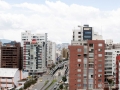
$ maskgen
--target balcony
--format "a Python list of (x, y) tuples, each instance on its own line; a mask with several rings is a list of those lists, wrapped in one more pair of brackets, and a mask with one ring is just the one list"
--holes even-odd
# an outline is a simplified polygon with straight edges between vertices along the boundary
[(90, 63), (93, 64), (94, 62), (94, 60), (89, 60), (89, 65)]
[(6, 79), (1, 79), (1, 82), (6, 82)]

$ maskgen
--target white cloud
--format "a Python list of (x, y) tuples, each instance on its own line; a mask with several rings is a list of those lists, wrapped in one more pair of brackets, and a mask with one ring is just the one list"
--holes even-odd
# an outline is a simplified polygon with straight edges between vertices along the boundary
[[(20, 37), (22, 31), (26, 30), (30, 30), (34, 33), (48, 33), (48, 39), (54, 41), (58, 43), (61, 42), (70, 42), (72, 38), (72, 30), (75, 28), (73, 27), (78, 28), (77, 26), (82, 24), (82, 25), (87, 23), (94, 27), (94, 30), (99, 32), (101, 35), (101, 31), (104, 38), (105, 39), (111, 38), (114, 39), (115, 42), (120, 42), (118, 36), (120, 36), (119, 30), (120, 26), (119, 24), (120, 22), (120, 8), (116, 9), (118, 10), (108, 11), (101, 11), (97, 8), (92, 7), (88, 6), (84, 6), (75, 4), (68, 5), (60, 1), (55, 2), (45, 1), (45, 4), (34, 4), (25, 2), (25, 3), (11, 5), (6, 2), (3, 2), (7, 4), (4, 7), (4, 8), (8, 6), (9, 8), (12, 7), (10, 11), (9, 9), (9, 13), (5, 10), (0, 9), (1, 10), (0, 17), (0, 27), (1, 33), (4, 35), (0, 35), (0, 38), (4, 38), (13, 40), (15, 39), (19, 41), (21, 40)], [(1, 3), (0, 6), (1, 8)], [(2, 7), (3, 9), (3, 4)]]
[(0, 0), (0, 9), (10, 9), (11, 7), (7, 2), (3, 1)]

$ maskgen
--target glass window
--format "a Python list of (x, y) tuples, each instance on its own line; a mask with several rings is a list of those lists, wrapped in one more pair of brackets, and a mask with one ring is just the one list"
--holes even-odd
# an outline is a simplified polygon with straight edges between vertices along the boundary
[(81, 82), (81, 79), (77, 79), (77, 82)]
[(77, 69), (78, 72), (81, 72), (81, 69)]
[(102, 46), (102, 44), (98, 44), (98, 46)]
[(91, 38), (91, 36), (84, 36), (84, 38)]
[(85, 34), (91, 34), (91, 32), (85, 32)]
[(77, 49), (78, 52), (81, 52), (81, 49)]
[(81, 62), (81, 59), (78, 59), (78, 62)]
[(98, 54), (98, 57), (102, 57), (102, 54)]
[(80, 87), (81, 85), (82, 84), (77, 84), (77, 87)]
[(77, 74), (78, 77), (81, 77), (81, 74)]
[(98, 69), (98, 72), (102, 72), (102, 69)]

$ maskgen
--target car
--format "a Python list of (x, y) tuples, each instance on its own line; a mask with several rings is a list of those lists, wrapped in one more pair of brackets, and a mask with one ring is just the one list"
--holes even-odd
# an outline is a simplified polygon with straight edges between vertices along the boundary
[(57, 85), (55, 85), (54, 88), (54, 90), (58, 89), (57, 88)]

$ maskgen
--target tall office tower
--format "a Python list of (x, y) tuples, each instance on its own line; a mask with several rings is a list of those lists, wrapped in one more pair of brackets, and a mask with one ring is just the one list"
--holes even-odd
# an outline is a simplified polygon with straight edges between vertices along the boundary
[(47, 57), (47, 33), (43, 34), (31, 34), (31, 32), (29, 31), (24, 31), (26, 32), (22, 32), (21, 35), (21, 44), (23, 47), (23, 68), (24, 70), (29, 72), (30, 75), (38, 75), (44, 72), (46, 72), (46, 68), (47, 62), (46, 63)]
[(104, 64), (105, 46), (105, 42), (106, 41), (102, 40), (102, 36), (97, 33), (93, 31), (93, 27), (89, 27), (89, 25), (85, 25), (79, 28), (81, 29), (78, 30), (73, 30), (73, 40), (71, 41), (71, 45), (69, 47), (69, 90), (101, 90), (102, 86), (103, 83), (104, 85)]
[(21, 71), (22, 67), (22, 62), (23, 56), (22, 58), (23, 54), (23, 50), (22, 52), (23, 49), (20, 44), (21, 43), (14, 41), (9, 42), (11, 43), (4, 43), (2, 47), (1, 48), (1, 68), (19, 68)]
[(54, 63), (56, 62), (56, 43), (54, 42), (48, 41), (47, 44), (47, 66), (49, 67)]
[(0, 68), (1, 66), (1, 50), (2, 42), (0, 40)]

